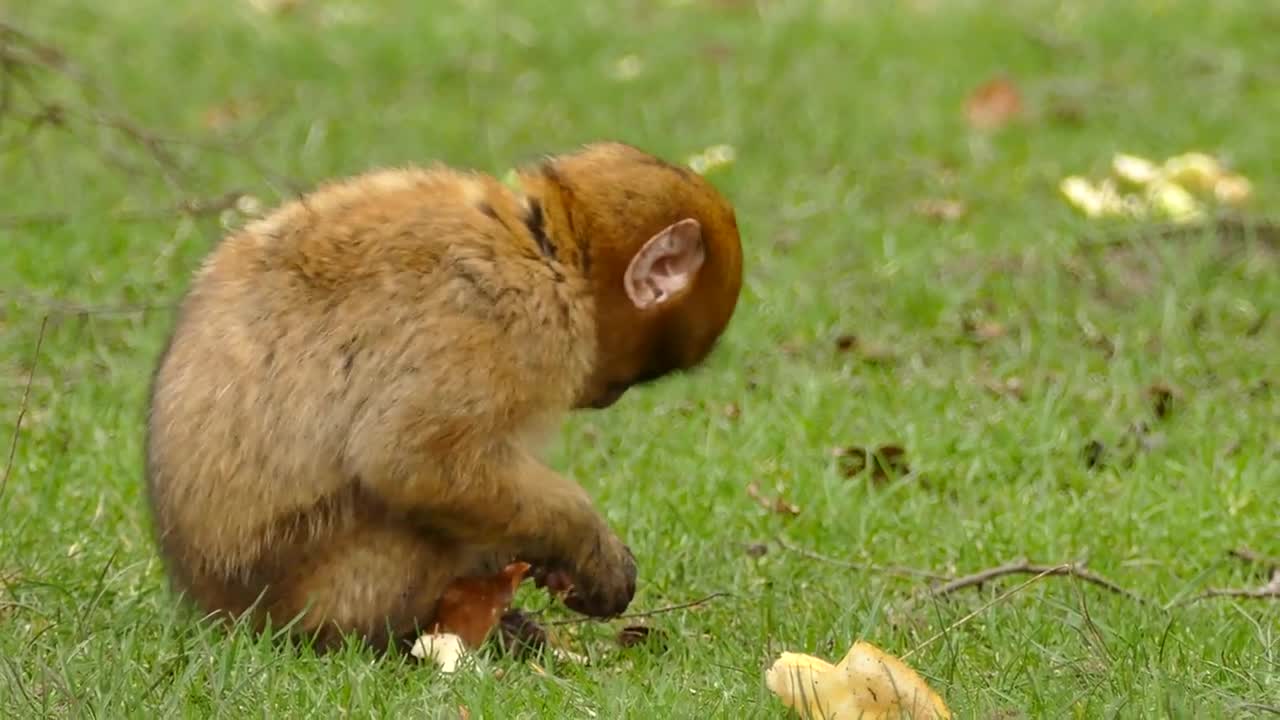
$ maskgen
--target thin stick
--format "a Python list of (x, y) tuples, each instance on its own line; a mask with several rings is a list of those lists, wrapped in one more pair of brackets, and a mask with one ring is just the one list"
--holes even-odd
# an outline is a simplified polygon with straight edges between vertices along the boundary
[(949, 580), (950, 576), (940, 574), (930, 571), (900, 566), (884, 566), (868, 563), (856, 563), (826, 556), (792, 544), (779, 537), (777, 541), (782, 548), (807, 558), (844, 568), (886, 574), (901, 577), (921, 577), (932, 580)]
[(928, 591), (928, 596), (939, 597), (967, 588), (978, 586), (1000, 577), (1018, 574), (1053, 575), (1073, 577), (1093, 584), (1141, 604), (1150, 604), (1145, 600), (1136, 594), (1101, 576), (1086, 569), (1078, 563), (1070, 562), (1052, 566), (1033, 564), (1024, 558), (994, 567), (935, 586)]
[(1211, 588), (1187, 601), (1192, 602), (1217, 597), (1227, 597), (1247, 599), (1271, 599), (1280, 598), (1280, 568), (1273, 570), (1270, 581), (1265, 585), (1255, 588)]
[(1028, 587), (1043, 578), (1052, 574), (1065, 566), (1048, 567), (1025, 582), (987, 602), (924, 641), (901, 656), (904, 661), (954, 630), (965, 624), (986, 610)]
[(0, 479), (0, 499), (4, 496), (12, 470), (22, 425), (28, 405), (30, 393), (48, 322), (50, 317), (45, 314), (41, 324), (23, 395), (21, 399), (5, 470), (3, 475)]
[[(678, 604), (665, 606), (646, 611), (623, 614), (607, 620), (630, 619), (643, 618), (700, 606), (704, 605), (718, 598), (732, 596), (731, 592), (717, 591), (696, 600)], [(585, 616), (545, 622), (546, 626), (557, 626), (586, 623), (601, 620), (597, 618)]]
[(1280, 558), (1271, 557), (1257, 552), (1245, 546), (1242, 546), (1228, 551), (1228, 555), (1244, 561), (1268, 566), (1272, 568), (1280, 568)]

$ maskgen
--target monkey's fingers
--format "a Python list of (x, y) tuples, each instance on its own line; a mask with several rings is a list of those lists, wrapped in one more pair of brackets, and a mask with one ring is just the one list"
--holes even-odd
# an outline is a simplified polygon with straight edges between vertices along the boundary
[(501, 653), (520, 659), (541, 652), (547, 645), (547, 634), (539, 624), (521, 610), (510, 610), (501, 617), (498, 627), (497, 641)]

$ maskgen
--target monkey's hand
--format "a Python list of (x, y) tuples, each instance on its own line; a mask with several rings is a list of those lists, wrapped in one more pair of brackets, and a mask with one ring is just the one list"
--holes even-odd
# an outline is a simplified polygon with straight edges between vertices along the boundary
[(623, 613), (634, 597), (637, 571), (633, 553), (612, 535), (607, 535), (588, 552), (576, 571), (554, 566), (540, 568), (533, 573), (535, 585), (560, 598), (567, 608), (594, 617), (610, 617)]

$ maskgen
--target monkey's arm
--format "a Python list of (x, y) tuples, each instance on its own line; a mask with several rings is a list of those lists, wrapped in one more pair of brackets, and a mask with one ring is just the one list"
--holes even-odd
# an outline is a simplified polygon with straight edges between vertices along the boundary
[(439, 436), (397, 446), (392, 456), (376, 453), (366, 458), (353, 457), (352, 470), (364, 488), (415, 521), (467, 544), (504, 546), (514, 549), (520, 557), (546, 566), (568, 570), (573, 577), (575, 597), (566, 600), (571, 608), (591, 615), (610, 616), (624, 611), (634, 594), (636, 569), (631, 552), (611, 530), (582, 486), (547, 467), (524, 447), (507, 439), (458, 448), (459, 437), (449, 437), (453, 452), (441, 453)]

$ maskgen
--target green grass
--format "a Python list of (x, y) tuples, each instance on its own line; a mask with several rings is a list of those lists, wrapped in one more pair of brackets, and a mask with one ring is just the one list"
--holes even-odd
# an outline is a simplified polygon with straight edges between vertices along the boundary
[[(1274, 238), (1154, 237), (1084, 221), (1056, 192), (1062, 175), (1102, 173), (1117, 150), (1160, 158), (1194, 148), (1219, 154), (1254, 181), (1256, 216), (1280, 211), (1280, 6), (1255, 0), (1110, 2), (639, 2), (308, 2), (294, 15), (263, 16), (244, 3), (98, 3), (46, 0), (7, 20), (64, 51), (83, 81), (31, 68), (0, 121), (0, 459), (5, 459), (44, 318), (49, 318), (0, 512), (0, 716), (174, 717), (438, 716), (466, 705), (474, 717), (781, 717), (781, 705), (763, 688), (762, 671), (783, 648), (837, 657), (858, 637), (907, 654), (962, 717), (1255, 717), (1280, 707), (1280, 600), (1183, 601), (1210, 587), (1262, 585), (1259, 569), (1226, 556), (1237, 545), (1280, 556), (1280, 256)], [(678, 161), (717, 142), (736, 146), (738, 162), (713, 177), (736, 204), (747, 250), (747, 286), (731, 330), (706, 369), (633, 394), (610, 411), (571, 418), (551, 460), (584, 482), (639, 557), (638, 611), (729, 591), (700, 608), (650, 617), (668, 645), (617, 650), (613, 625), (578, 625), (569, 639), (596, 659), (591, 666), (490, 663), (504, 672), (449, 678), (354, 648), (329, 657), (280, 651), (258, 636), (208, 628), (169, 595), (152, 543), (140, 488), (143, 414), (148, 377), (190, 273), (221, 232), (216, 216), (182, 219), (159, 212), (184, 199), (246, 189), (269, 204), (320, 180), (378, 165), (439, 160), (501, 173), (512, 164), (596, 138), (621, 138)], [(909, 604), (926, 581), (823, 563), (773, 546), (759, 558), (744, 548), (779, 538), (834, 558), (960, 575), (1024, 556), (1042, 564), (1078, 560), (1150, 601), (1146, 606), (1066, 578), (1044, 578), (986, 609), (982, 606), (1026, 577)], [(999, 72), (1013, 77), (1025, 93), (1029, 118), (987, 137), (968, 130), (961, 110), (968, 91)], [(843, 477), (833, 447), (901, 444), (913, 473), (888, 483)], [(135, 140), (92, 119), (123, 115), (155, 135), (196, 141), (166, 145), (174, 166), (166, 170)], [(957, 222), (935, 222), (912, 210), (926, 198), (962, 199), (969, 212)], [(761, 508), (744, 489), (750, 481), (801, 506), (795, 518)], [(206, 128), (204, 114), (233, 100), (251, 108), (230, 130)], [(1159, 382), (1179, 390), (1171, 414), (1157, 419), (1147, 389)], [(33, 123), (34, 94), (65, 109), (63, 127)], [(982, 343), (970, 339), (965, 320), (1000, 323), (1005, 334)], [(625, 55), (640, 57), (642, 73), (624, 81), (613, 70)], [(1087, 468), (1081, 452), (1094, 439), (1103, 444), (1102, 466)], [(987, 389), (1016, 377), (1022, 399)], [(850, 333), (860, 342), (842, 353), (835, 339)]]

